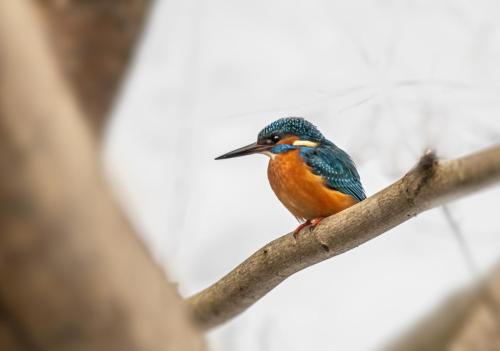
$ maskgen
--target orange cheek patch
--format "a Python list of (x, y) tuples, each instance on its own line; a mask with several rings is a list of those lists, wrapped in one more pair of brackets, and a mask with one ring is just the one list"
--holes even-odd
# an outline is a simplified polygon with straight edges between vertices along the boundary
[(282, 139), (276, 144), (287, 144), (291, 145), (294, 142), (300, 139), (296, 136), (284, 136), (286, 137)]

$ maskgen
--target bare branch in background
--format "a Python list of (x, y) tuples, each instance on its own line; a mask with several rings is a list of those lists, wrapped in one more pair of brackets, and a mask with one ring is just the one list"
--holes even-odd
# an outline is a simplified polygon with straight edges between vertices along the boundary
[(188, 320), (180, 298), (165, 278), (164, 272), (153, 261), (113, 202), (104, 184), (98, 164), (99, 159), (94, 141), (84, 123), (84, 117), (61, 76), (44, 36), (44, 29), (30, 0), (0, 1), (0, 282), (0, 350), (88, 350), (99, 351), (124, 350), (204, 350), (201, 337)]
[(406, 221), (424, 211), (479, 190), (500, 181), (500, 145), (466, 157), (448, 161), (438, 161), (431, 152), (424, 155), (417, 166), (397, 182), (362, 202), (338, 214), (323, 220), (313, 232), (303, 231), (296, 242), (291, 233), (273, 241), (258, 251), (215, 284), (188, 299), (194, 317), (202, 328), (207, 329), (221, 324), (237, 315), (256, 302), (290, 275), (314, 264), (348, 251)]
[(147, 0), (113, 0), (99, 1), (77, 0), (37, 0), (43, 10), (44, 17), (50, 30), (50, 37), (55, 48), (60, 66), (69, 80), (83, 110), (93, 126), (99, 131), (104, 123), (131, 58), (137, 40), (143, 26), (151, 1)]

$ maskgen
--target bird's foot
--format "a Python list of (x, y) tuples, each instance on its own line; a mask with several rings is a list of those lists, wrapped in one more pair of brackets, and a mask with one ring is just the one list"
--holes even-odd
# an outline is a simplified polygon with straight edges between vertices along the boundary
[(294, 230), (293, 235), (294, 239), (297, 239), (298, 237), (298, 235), (302, 229), (310, 225), (312, 221), (308, 220), (303, 223), (302, 223)]
[(311, 231), (324, 219), (321, 217), (317, 218), (315, 218), (307, 221), (301, 224), (295, 229), (293, 233), (293, 236), (296, 240), (298, 237), (298, 235), (302, 229), (308, 226), (310, 226), (309, 229)]
[(315, 228), (324, 218), (322, 217), (317, 217), (319, 218), (315, 218), (310, 220), (311, 226), (311, 230)]

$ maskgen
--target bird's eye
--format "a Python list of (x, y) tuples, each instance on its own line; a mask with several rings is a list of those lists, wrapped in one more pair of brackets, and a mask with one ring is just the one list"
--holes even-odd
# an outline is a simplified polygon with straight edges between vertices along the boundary
[(274, 143), (276, 143), (280, 140), (280, 136), (278, 135), (273, 135), (272, 134), (271, 139)]

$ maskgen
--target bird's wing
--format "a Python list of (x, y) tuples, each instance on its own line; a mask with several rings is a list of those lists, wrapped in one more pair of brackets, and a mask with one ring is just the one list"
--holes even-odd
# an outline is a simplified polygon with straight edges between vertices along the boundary
[(333, 144), (327, 144), (313, 148), (305, 147), (301, 149), (301, 155), (307, 164), (314, 173), (324, 178), (327, 186), (342, 193), (350, 195), (360, 201), (364, 200), (366, 196), (354, 163), (348, 154)]

